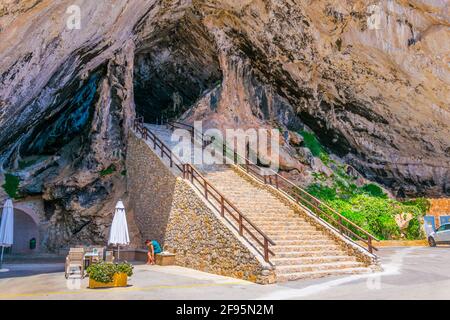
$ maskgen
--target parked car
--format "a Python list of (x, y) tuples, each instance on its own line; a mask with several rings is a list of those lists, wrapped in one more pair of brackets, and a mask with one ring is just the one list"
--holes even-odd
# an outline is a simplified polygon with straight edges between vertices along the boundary
[(442, 225), (428, 236), (428, 240), (430, 247), (434, 247), (438, 244), (450, 244), (450, 223), (447, 223)]

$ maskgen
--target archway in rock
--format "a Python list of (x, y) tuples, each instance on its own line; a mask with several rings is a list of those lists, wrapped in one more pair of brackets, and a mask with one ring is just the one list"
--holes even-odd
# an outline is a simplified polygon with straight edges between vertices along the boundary
[[(11, 249), (7, 251), (8, 253), (19, 254), (28, 254), (38, 252), (39, 248), (39, 232), (38, 221), (36, 221), (36, 218), (22, 210), (15, 208), (14, 211), (14, 243)], [(31, 250), (30, 245), (30, 240), (35, 238), (36, 242), (36, 248)], [(0, 208), (0, 222), (1, 220), (1, 210), (4, 208)]]

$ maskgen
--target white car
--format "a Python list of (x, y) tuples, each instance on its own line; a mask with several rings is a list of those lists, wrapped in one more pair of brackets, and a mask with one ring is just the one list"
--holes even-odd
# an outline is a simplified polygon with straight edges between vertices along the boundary
[(434, 247), (438, 244), (450, 244), (450, 223), (447, 223), (442, 225), (428, 236), (428, 240), (430, 247)]

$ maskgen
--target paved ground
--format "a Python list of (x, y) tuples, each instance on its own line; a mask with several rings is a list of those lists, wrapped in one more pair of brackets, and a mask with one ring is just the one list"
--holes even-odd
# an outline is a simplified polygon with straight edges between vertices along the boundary
[(359, 275), (292, 282), (267, 286), (262, 286), (239, 280), (213, 275), (178, 267), (150, 267), (142, 265), (137, 266), (128, 288), (93, 290), (87, 289), (87, 278), (81, 285), (81, 289), (70, 289), (62, 273), (63, 265), (54, 263), (40, 264), (17, 264), (8, 266), (14, 271), (7, 273), (0, 273), (0, 299), (178, 299), (182, 300), (195, 299), (205, 300), (210, 299), (450, 299), (450, 247), (426, 248), (414, 247), (416, 248), (382, 248), (380, 254), (384, 272), (371, 275)]

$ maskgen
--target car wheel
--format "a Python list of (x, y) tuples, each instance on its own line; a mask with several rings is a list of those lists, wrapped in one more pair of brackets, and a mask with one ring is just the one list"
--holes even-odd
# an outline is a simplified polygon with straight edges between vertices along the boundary
[(436, 247), (436, 243), (433, 237), (429, 237), (428, 240), (429, 246), (432, 247)]

